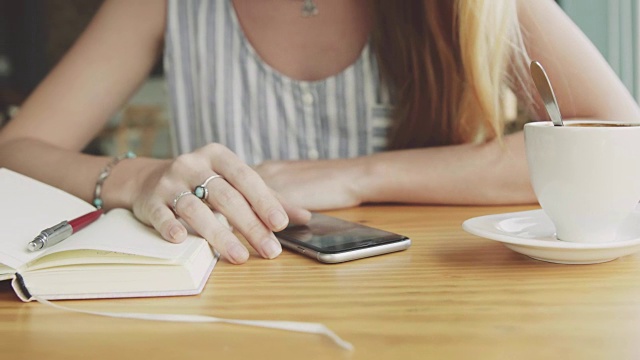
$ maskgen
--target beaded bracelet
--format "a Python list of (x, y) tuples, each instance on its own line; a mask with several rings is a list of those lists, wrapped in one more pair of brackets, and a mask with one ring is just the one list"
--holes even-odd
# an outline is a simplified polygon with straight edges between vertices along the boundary
[(101, 209), (103, 205), (103, 201), (101, 195), (103, 184), (106, 179), (110, 174), (112, 169), (117, 164), (122, 160), (136, 157), (135, 153), (129, 151), (122, 155), (115, 157), (104, 167), (99, 175), (98, 179), (96, 183), (94, 191), (94, 195), (92, 203), (97, 209)]

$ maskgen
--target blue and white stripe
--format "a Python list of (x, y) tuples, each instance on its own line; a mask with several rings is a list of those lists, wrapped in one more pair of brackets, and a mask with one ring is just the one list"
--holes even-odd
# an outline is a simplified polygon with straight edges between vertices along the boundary
[(171, 102), (174, 152), (185, 153), (212, 142), (223, 143), (249, 164), (257, 164), (267, 160), (335, 158), (346, 158), (366, 155), (386, 149), (386, 138), (391, 116), (391, 99), (385, 87), (381, 85), (375, 56), (367, 44), (357, 61), (339, 74), (320, 81), (297, 81), (278, 72), (262, 60), (245, 37), (236, 15), (231, 0), (168, 0), (168, 15), (164, 61)]

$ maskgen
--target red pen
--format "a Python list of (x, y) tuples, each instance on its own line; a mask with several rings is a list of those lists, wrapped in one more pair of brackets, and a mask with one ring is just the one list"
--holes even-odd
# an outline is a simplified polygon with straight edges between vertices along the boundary
[(64, 221), (52, 227), (45, 229), (28, 244), (28, 251), (37, 251), (54, 245), (62, 241), (96, 220), (102, 215), (103, 211), (102, 209), (98, 209), (98, 210), (91, 212), (69, 221)]

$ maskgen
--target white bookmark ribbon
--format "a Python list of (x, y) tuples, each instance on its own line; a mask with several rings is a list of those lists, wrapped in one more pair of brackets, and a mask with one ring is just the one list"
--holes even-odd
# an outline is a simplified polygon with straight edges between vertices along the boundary
[(326, 336), (343, 349), (350, 350), (354, 349), (352, 344), (342, 339), (332, 331), (324, 325), (320, 323), (315, 323), (284, 321), (248, 320), (229, 319), (200, 315), (178, 314), (161, 314), (139, 313), (126, 313), (104, 312), (91, 311), (75, 309), (59, 305), (34, 295), (33, 298), (40, 303), (65, 311), (116, 318), (137, 319), (141, 320), (197, 323), (212, 322), (251, 326), (283, 330), (297, 332), (317, 334)]

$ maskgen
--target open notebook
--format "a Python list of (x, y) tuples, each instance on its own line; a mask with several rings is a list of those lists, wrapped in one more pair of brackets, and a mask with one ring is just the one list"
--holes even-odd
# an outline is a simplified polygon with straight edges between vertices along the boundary
[(113, 209), (90, 225), (58, 244), (41, 251), (29, 252), (26, 245), (41, 231), (64, 220), (70, 220), (94, 210), (92, 205), (66, 192), (4, 168), (0, 168), (0, 280), (11, 280), (17, 295), (24, 301), (29, 301), (33, 295), (46, 299), (76, 299), (157, 296), (190, 295), (201, 292), (217, 260), (208, 243), (202, 238), (191, 235), (181, 244), (173, 244), (163, 240), (157, 232), (136, 220), (130, 211), (123, 209)]

